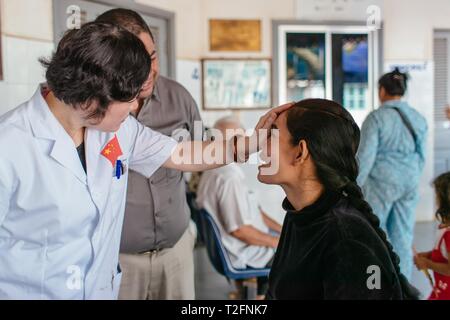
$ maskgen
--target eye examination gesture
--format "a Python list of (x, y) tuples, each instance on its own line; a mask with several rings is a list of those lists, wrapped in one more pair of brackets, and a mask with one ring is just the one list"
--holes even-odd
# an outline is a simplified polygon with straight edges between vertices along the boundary
[(267, 141), (271, 133), (273, 123), (281, 113), (287, 110), (295, 104), (293, 103), (287, 103), (280, 106), (273, 108), (261, 117), (255, 127), (252, 135), (248, 136), (236, 134), (230, 138), (225, 136), (223, 140), (205, 141), (197, 141), (179, 142), (172, 154), (172, 155), (163, 165), (164, 167), (184, 171), (202, 171), (212, 169), (234, 162), (245, 162), (250, 155), (260, 150)]

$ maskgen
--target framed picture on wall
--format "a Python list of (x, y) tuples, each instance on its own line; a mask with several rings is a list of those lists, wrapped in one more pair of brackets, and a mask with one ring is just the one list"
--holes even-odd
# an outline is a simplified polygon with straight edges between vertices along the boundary
[(234, 20), (212, 19), (209, 22), (210, 46), (210, 51), (261, 51), (261, 20)]
[(270, 108), (272, 105), (271, 82), (272, 84), (271, 63), (271, 59), (202, 59), (202, 95), (203, 109), (208, 110), (243, 109), (261, 109)]

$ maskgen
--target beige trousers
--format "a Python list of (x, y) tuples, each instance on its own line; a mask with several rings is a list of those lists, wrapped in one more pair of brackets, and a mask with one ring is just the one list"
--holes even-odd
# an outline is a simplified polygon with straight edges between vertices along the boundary
[(119, 300), (191, 300), (195, 299), (194, 274), (194, 264), (193, 253), (196, 237), (196, 229), (192, 221), (183, 235), (174, 247), (154, 253), (136, 254), (120, 254), (120, 263), (123, 274), (119, 294)]

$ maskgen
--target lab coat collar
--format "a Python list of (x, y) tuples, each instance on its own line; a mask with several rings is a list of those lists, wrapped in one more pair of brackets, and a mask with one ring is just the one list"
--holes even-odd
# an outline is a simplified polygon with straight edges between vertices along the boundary
[(40, 84), (37, 89), (30, 101), (28, 108), (28, 113), (33, 133), (36, 138), (42, 138), (52, 140), (56, 140), (57, 137), (61, 137), (61, 129), (67, 135), (65, 131), (62, 126), (50, 110), (47, 103), (42, 95), (42, 91), (46, 84)]
[(46, 139), (54, 142), (49, 155), (55, 160), (74, 174), (82, 183), (87, 184), (87, 179), (86, 174), (83, 168), (77, 152), (76, 147), (73, 141), (53, 114), (50, 110), (45, 100), (42, 95), (42, 89), (45, 84), (40, 84), (38, 88), (28, 104), (28, 114), (32, 130), (35, 137), (39, 139)]

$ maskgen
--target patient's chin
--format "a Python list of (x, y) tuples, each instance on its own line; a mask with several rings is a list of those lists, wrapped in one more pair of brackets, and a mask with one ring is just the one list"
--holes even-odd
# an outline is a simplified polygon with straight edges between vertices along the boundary
[(272, 174), (274, 173), (269, 171), (271, 171), (268, 166), (259, 166), (258, 169), (258, 173), (257, 178), (259, 182), (266, 184), (277, 184), (276, 181), (276, 175)]

